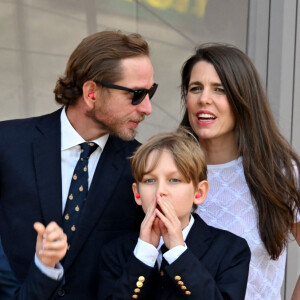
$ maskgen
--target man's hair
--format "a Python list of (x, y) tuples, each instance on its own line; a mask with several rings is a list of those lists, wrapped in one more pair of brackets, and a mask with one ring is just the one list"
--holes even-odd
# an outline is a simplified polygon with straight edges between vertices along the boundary
[[(207, 167), (204, 153), (200, 147), (199, 143), (190, 132), (182, 127), (176, 132), (162, 133), (152, 136), (147, 142), (140, 146), (131, 158), (131, 165), (134, 178), (137, 183), (142, 181), (143, 176), (153, 170), (157, 164), (160, 156), (163, 151), (169, 151), (173, 158), (176, 166), (187, 182), (192, 182), (194, 187), (197, 188), (199, 182), (207, 179)], [(155, 150), (157, 153), (152, 166), (146, 170), (146, 163), (149, 156)]]
[(120, 31), (102, 31), (84, 38), (71, 55), (68, 61), (64, 75), (58, 79), (54, 91), (56, 101), (60, 104), (67, 105), (75, 104), (80, 96), (82, 96), (82, 88), (84, 83), (89, 80), (96, 81), (103, 81), (113, 83), (121, 79), (123, 75), (123, 71), (121, 67), (121, 60), (127, 58), (138, 56), (149, 56), (149, 49), (148, 44), (140, 35), (135, 33), (126, 35)]

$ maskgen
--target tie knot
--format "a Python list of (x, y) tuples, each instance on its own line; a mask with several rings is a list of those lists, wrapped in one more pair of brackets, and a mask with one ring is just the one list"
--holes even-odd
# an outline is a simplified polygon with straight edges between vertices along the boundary
[(98, 145), (96, 143), (92, 142), (86, 142), (81, 144), (80, 143), (81, 149), (81, 158), (86, 159), (88, 159), (91, 154), (97, 149)]

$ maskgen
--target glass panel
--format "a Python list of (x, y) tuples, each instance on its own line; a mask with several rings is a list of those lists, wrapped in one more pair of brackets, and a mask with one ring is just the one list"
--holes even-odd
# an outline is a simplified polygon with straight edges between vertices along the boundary
[(81, 40), (86, 36), (96, 31), (120, 29), (125, 32), (138, 32), (144, 36), (150, 44), (152, 60), (155, 72), (155, 81), (160, 84), (158, 90), (153, 99), (153, 113), (140, 126), (138, 139), (142, 142), (155, 133), (175, 129), (178, 125), (181, 115), (180, 106), (180, 70), (183, 63), (193, 52), (195, 46), (201, 43), (214, 41), (233, 43), (245, 51), (246, 45), (248, 0), (228, 0), (224, 1), (214, 0), (91, 0), (82, 1), (78, 0), (23, 0), (8, 1), (0, 0), (0, 22), (1, 28), (5, 28), (0, 35), (0, 79), (2, 90), (0, 120), (38, 115), (50, 112), (57, 108), (52, 91), (58, 78), (64, 71), (68, 57)]

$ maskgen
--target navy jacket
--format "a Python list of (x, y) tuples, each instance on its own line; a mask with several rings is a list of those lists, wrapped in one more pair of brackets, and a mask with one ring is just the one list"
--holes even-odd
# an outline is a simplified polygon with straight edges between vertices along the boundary
[(101, 267), (101, 278), (99, 282), (99, 290), (98, 299), (147, 299), (151, 300), (162, 299), (216, 300), (220, 299), (241, 300), (245, 297), (250, 259), (250, 250), (245, 240), (229, 232), (208, 226), (198, 215), (194, 215), (195, 221), (185, 241), (188, 248), (179, 258), (165, 268), (165, 272), (161, 275), (156, 266), (152, 268), (138, 260), (133, 253), (138, 237), (138, 233), (133, 233), (118, 239), (105, 246), (102, 252), (104, 263)]
[[(39, 221), (46, 225), (53, 220), (62, 227), (62, 214), (61, 155), (60, 110), (51, 114), (33, 118), (0, 122), (0, 231), (2, 242), (12, 268), (18, 278), (22, 283), (27, 275), (35, 251), (36, 233), (33, 228), (33, 222)], [(99, 160), (89, 191), (86, 203), (80, 217), (80, 221), (70, 249), (67, 254), (63, 264), (65, 272), (65, 283), (54, 298), (60, 299), (61, 295), (66, 299), (94, 299), (97, 293), (98, 279), (98, 265), (101, 265), (99, 252), (105, 243), (127, 231), (139, 228), (143, 215), (141, 208), (136, 205), (131, 188), (133, 180), (128, 158), (139, 145), (137, 141), (125, 142), (114, 136), (110, 136)]]
[(29, 273), (23, 285), (20, 285), (10, 267), (9, 263), (5, 254), (3, 250), (2, 244), (0, 238), (0, 300), (39, 300), (43, 299), (44, 300), (51, 299), (51, 297), (62, 281), (53, 280), (46, 276), (32, 263)]

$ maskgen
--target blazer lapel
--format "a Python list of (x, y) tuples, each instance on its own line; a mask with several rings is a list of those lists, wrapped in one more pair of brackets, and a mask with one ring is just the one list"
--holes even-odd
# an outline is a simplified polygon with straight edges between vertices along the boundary
[(78, 230), (75, 235), (71, 247), (67, 254), (64, 265), (65, 270), (67, 270), (84, 244), (88, 236), (101, 217), (119, 179), (125, 164), (124, 154), (122, 154), (123, 143), (117, 137), (110, 136), (100, 158), (89, 190), (88, 195), (79, 223)]
[(193, 215), (195, 221), (186, 239), (186, 243), (189, 249), (199, 258), (203, 256), (209, 248), (213, 240), (210, 230), (210, 227), (196, 214)]
[(60, 122), (60, 117), (61, 109), (42, 118), (37, 126), (38, 135), (33, 144), (33, 151), (38, 193), (40, 199), (42, 214), (44, 218), (44, 223), (46, 226), (49, 222), (53, 221), (57, 222), (61, 227), (62, 223), (62, 205), (61, 200), (62, 196), (61, 179), (61, 145)]

